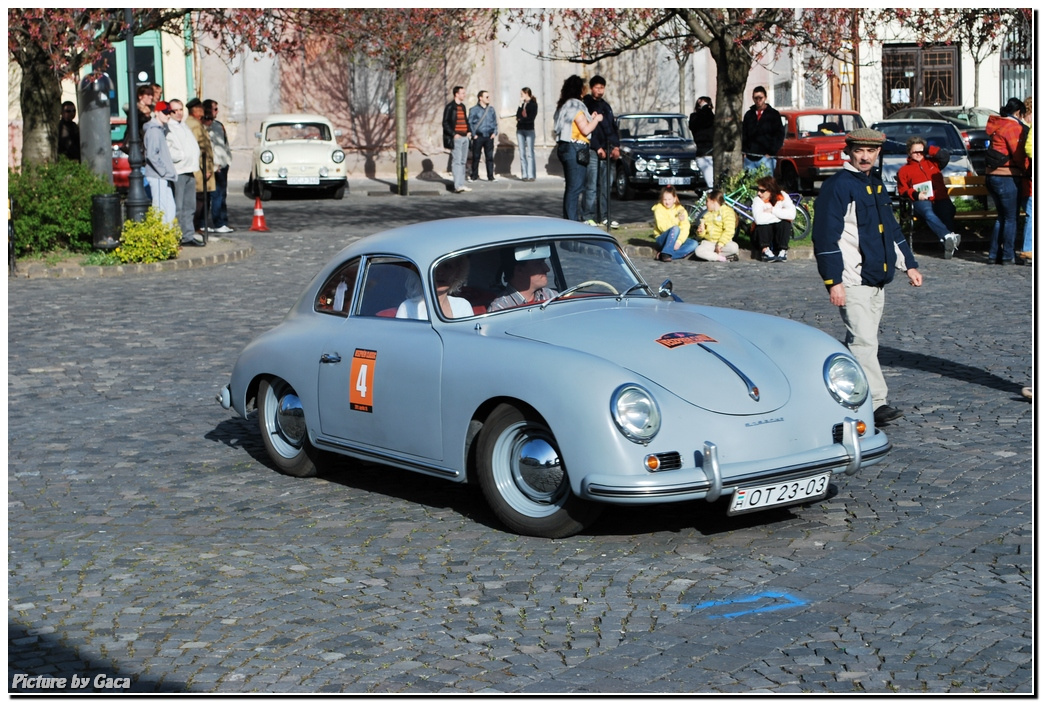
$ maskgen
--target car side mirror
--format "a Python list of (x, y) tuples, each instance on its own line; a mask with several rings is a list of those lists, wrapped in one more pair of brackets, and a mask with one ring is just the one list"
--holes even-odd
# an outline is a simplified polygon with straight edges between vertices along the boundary
[(334, 137), (338, 137), (342, 136), (342, 131), (343, 130), (337, 129), (333, 131)]
[(662, 282), (658, 290), (658, 297), (665, 299), (671, 298), (678, 302), (683, 302), (678, 296), (674, 294), (671, 279), (667, 279)]
[(259, 132), (255, 132), (255, 136), (257, 139), (261, 139), (262, 135), (262, 133), (258, 131)]

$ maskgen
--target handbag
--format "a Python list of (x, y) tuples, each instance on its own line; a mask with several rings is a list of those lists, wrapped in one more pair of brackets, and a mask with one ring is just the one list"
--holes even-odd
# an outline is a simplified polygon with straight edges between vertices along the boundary
[(587, 146), (580, 147), (576, 146), (576, 161), (579, 165), (586, 166), (590, 163), (590, 148)]

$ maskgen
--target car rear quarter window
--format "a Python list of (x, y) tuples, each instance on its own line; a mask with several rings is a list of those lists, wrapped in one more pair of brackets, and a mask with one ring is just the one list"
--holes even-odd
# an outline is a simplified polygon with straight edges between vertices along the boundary
[(323, 313), (344, 316), (348, 315), (355, 290), (359, 263), (358, 258), (348, 262), (336, 270), (321, 287), (314, 304), (315, 311)]

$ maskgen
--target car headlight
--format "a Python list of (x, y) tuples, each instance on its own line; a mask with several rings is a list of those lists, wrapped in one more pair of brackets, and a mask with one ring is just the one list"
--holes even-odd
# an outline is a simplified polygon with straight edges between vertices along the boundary
[(615, 389), (611, 401), (612, 415), (616, 425), (624, 436), (632, 442), (647, 445), (659, 431), (661, 423), (661, 415), (658, 405), (648, 391), (636, 385), (628, 384)]
[(278, 169), (277, 174), (279, 178), (284, 178), (288, 177), (288, 170), (286, 167), (282, 167)]
[(644, 172), (647, 168), (647, 161), (641, 157), (638, 157), (635, 162), (635, 167), (638, 172)]
[(268, 164), (272, 163), (274, 159), (274, 155), (272, 151), (265, 150), (260, 154), (260, 159), (263, 163)]
[(852, 409), (857, 409), (869, 398), (869, 388), (866, 376), (858, 363), (852, 358), (844, 354), (833, 354), (824, 363), (824, 381), (831, 395), (839, 404)]
[(698, 167), (696, 159), (691, 159), (690, 164), (690, 169), (693, 170), (698, 170)]
[(337, 150), (332, 153), (332, 160), (337, 164), (341, 163), (345, 160), (345, 156), (344, 152), (340, 150)]

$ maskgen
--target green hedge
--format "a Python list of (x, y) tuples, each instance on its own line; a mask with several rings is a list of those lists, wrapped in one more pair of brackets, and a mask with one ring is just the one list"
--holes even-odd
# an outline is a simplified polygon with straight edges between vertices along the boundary
[(90, 170), (86, 165), (60, 157), (57, 162), (37, 165), (24, 164), (19, 172), (9, 169), (9, 190), (14, 228), (14, 243), (16, 255), (20, 257), (64, 248), (76, 252), (89, 252), (93, 245), (91, 209), (93, 195), (115, 193), (115, 188), (103, 178)]

